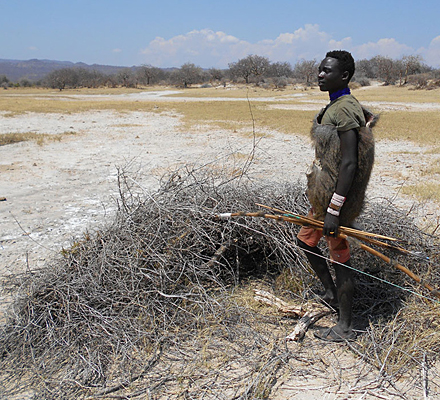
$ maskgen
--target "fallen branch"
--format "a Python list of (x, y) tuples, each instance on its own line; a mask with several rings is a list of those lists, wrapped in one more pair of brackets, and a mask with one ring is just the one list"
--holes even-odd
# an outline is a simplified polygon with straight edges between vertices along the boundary
[(330, 309), (324, 307), (321, 309), (316, 308), (305, 313), (303, 317), (299, 320), (292, 333), (286, 337), (286, 341), (300, 341), (304, 336), (310, 326), (320, 319), (332, 313)]
[(267, 305), (272, 306), (276, 308), (278, 312), (299, 318), (300, 318), (306, 314), (306, 311), (304, 310), (302, 305), (290, 305), (284, 301), (278, 298), (272, 294), (266, 291), (260, 290), (254, 290), (255, 293), (254, 300)]
[(254, 299), (260, 302), (277, 308), (277, 311), (281, 313), (300, 318), (293, 332), (286, 337), (286, 341), (298, 341), (302, 339), (310, 326), (323, 317), (332, 313), (332, 311), (326, 307), (320, 304), (307, 304), (308, 311), (303, 305), (291, 305), (268, 292), (260, 290), (254, 290), (255, 294)]

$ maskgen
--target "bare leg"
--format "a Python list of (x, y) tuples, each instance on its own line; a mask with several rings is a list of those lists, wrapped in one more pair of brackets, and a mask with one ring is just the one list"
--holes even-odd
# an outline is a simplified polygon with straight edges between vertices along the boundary
[(325, 294), (321, 299), (330, 305), (335, 306), (338, 301), (338, 297), (337, 290), (325, 259), (321, 257), (322, 254), (318, 247), (312, 247), (308, 245), (299, 239), (297, 239), (298, 246), (305, 250), (305, 254), (310, 263), (311, 266), (323, 285), (325, 290)]
[[(354, 284), (351, 269), (347, 268), (343, 265), (334, 263), (333, 265), (335, 269), (336, 277), (337, 294), (339, 305), (339, 317), (337, 325), (332, 329), (343, 338), (353, 337), (352, 324), (352, 312), (354, 288)], [(351, 266), (349, 259), (344, 265)]]
[[(298, 246), (305, 250), (305, 253), (313, 269), (322, 283), (325, 289), (325, 293), (323, 300), (332, 305), (338, 304), (339, 308), (339, 312), (338, 323), (333, 327), (315, 335), (321, 339), (331, 341), (342, 342), (346, 339), (354, 339), (356, 336), (352, 329), (352, 311), (354, 288), (354, 284), (351, 270), (343, 265), (334, 263), (332, 264), (335, 269), (336, 279), (336, 285), (335, 285), (329, 270), (326, 260), (320, 256), (322, 254), (317, 247), (311, 247), (297, 238)], [(351, 266), (349, 259), (344, 265)]]

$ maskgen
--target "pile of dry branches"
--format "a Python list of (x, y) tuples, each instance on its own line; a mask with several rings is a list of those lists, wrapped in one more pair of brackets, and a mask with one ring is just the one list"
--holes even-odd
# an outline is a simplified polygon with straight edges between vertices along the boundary
[[(95, 233), (87, 233), (42, 270), (15, 277), (16, 289), (15, 298), (0, 336), (0, 371), (1, 378), (0, 391), (4, 395), (23, 391), (27, 386), (33, 390), (36, 398), (99, 397), (132, 398), (139, 396), (165, 397), (185, 391), (190, 398), (198, 398), (201, 393), (216, 393), (215, 398), (248, 398), (267, 395), (275, 381), (276, 374), (295, 357), (280, 338), (287, 333), (280, 325), (280, 316), (263, 313), (246, 298), (246, 288), (256, 281), (263, 281), (285, 299), (301, 302), (309, 292), (319, 287), (302, 253), (293, 243), (297, 226), (260, 219), (241, 218), (225, 221), (214, 218), (217, 213), (256, 209), (255, 202), (267, 204), (305, 215), (308, 207), (301, 183), (287, 185), (246, 183), (241, 178), (227, 179), (206, 168), (199, 171), (187, 167), (171, 174), (154, 194), (146, 193), (135, 179), (122, 171), (119, 176), (120, 197), (118, 201), (119, 210), (113, 222)], [(440, 346), (440, 335), (432, 333), (439, 323), (436, 303), (419, 298), (399, 288), (362, 274), (358, 278), (355, 315), (371, 324), (362, 340), (352, 349), (391, 374), (406, 373), (412, 365), (428, 358), (432, 361)], [(423, 252), (433, 260), (437, 257), (435, 240), (417, 229), (410, 219), (388, 204), (374, 204), (361, 221), (367, 230), (404, 239), (408, 248)], [(399, 286), (422, 292), (403, 275), (372, 256), (354, 249), (354, 265), (363, 271)], [(440, 286), (440, 273), (431, 269), (432, 263), (417, 259), (405, 260), (413, 270), (436, 286)], [(420, 313), (414, 311), (410, 321), (404, 313), (410, 307), (431, 312), (424, 328), (433, 330), (419, 341)], [(413, 334), (412, 347), (401, 350), (395, 335), (396, 325)]]

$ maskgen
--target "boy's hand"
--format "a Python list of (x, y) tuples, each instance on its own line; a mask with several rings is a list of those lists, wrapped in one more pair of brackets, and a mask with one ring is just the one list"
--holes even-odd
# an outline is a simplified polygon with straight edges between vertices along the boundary
[(338, 235), (339, 221), (339, 217), (336, 216), (329, 213), (327, 213), (325, 218), (324, 221), (323, 234), (326, 236), (332, 236), (336, 237)]

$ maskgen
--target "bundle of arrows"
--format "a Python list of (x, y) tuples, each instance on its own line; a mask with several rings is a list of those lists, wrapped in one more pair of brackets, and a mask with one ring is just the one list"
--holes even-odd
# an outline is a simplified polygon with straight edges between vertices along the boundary
[[(440, 300), (440, 291), (432, 287), (429, 283), (425, 282), (417, 275), (404, 266), (393, 260), (387, 256), (362, 242), (365, 242), (380, 247), (392, 250), (401, 254), (427, 258), (411, 251), (405, 249), (397, 244), (399, 239), (355, 229), (348, 227), (340, 226), (337, 236), (345, 239), (350, 238), (355, 241), (360, 248), (380, 258), (394, 267), (407, 275), (420, 285), (429, 290), (432, 295)], [(298, 225), (310, 226), (316, 229), (323, 229), (324, 222), (317, 220), (291, 212), (256, 203), (256, 205), (265, 209), (272, 211), (272, 213), (267, 213), (263, 211), (253, 212), (242, 212), (224, 213), (216, 215), (217, 218), (223, 219), (227, 219), (235, 217), (250, 217), (263, 218), (292, 223)]]

